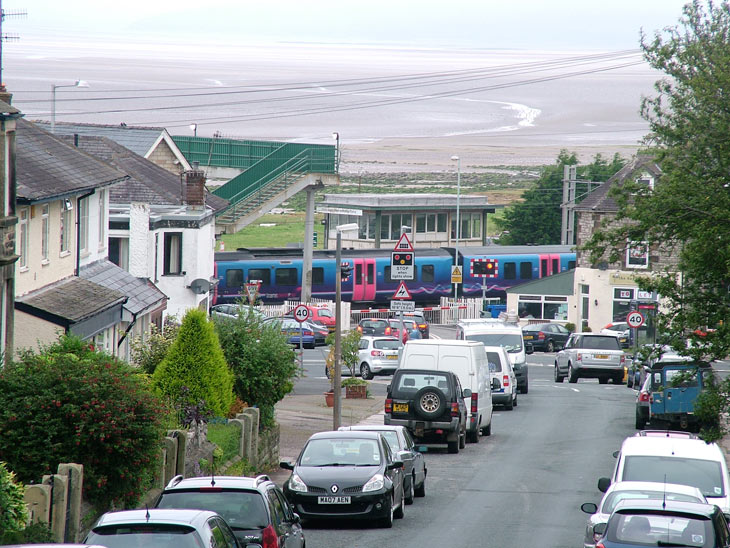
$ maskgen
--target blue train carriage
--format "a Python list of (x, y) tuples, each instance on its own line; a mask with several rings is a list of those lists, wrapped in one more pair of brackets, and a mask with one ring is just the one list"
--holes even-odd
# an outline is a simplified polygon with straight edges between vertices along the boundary
[[(463, 284), (460, 290), (464, 297), (482, 297), (482, 285), (486, 286), (485, 297), (504, 297), (506, 289), (526, 282), (575, 268), (576, 262), (576, 254), (572, 246), (562, 245), (553, 246), (490, 246), (468, 247), (460, 251), (460, 262), (463, 267)], [(491, 259), (497, 275), (488, 277), (475, 276), (475, 263), (483, 263)], [(479, 272), (479, 267), (483, 265), (476, 265), (476, 271)]]

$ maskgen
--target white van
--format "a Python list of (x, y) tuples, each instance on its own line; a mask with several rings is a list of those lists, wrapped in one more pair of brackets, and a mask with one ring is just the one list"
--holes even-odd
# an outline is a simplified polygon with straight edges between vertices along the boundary
[(519, 325), (506, 323), (493, 319), (468, 319), (457, 322), (456, 340), (471, 340), (480, 342), (487, 346), (503, 346), (507, 352), (517, 380), (517, 386), (520, 393), (527, 394), (529, 386), (528, 379), (528, 368), (525, 355), (533, 353), (532, 345), (526, 346), (523, 339), (522, 329)]
[(467, 441), (477, 443), (479, 439), (479, 434), (491, 435), (492, 412), (491, 381), (488, 363), (483, 344), (473, 341), (460, 341), (440, 339), (415, 339), (407, 341), (401, 353), (399, 368), (445, 370), (454, 372), (458, 377), (463, 389), (470, 389), (472, 393), (468, 403)]
[(503, 405), (504, 409), (510, 411), (517, 406), (517, 393), (516, 378), (506, 350), (500, 346), (485, 347), (488, 363), (490, 370), (492, 380), (492, 397), (493, 405)]

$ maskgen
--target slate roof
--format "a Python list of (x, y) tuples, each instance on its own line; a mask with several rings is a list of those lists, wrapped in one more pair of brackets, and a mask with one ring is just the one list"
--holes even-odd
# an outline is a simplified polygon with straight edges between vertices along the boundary
[(574, 295), (574, 287), (575, 269), (570, 270), (513, 286), (507, 289), (505, 293), (512, 294), (552, 295)]
[(136, 314), (151, 307), (156, 307), (165, 303), (167, 296), (149, 281), (136, 277), (108, 260), (101, 260), (81, 268), (80, 273), (81, 278), (123, 294), (128, 298), (123, 307), (131, 313)]
[[(104, 136), (118, 143), (128, 149), (143, 157), (149, 152), (165, 129), (161, 127), (150, 127), (92, 124), (61, 122), (55, 122), (55, 135), (83, 135)], [(50, 132), (50, 122), (43, 121), (33, 121), (39, 126)]]
[(20, 110), (6, 102), (0, 100), (0, 115), (14, 115), (22, 113)]
[(619, 185), (625, 181), (632, 179), (642, 172), (649, 172), (656, 180), (660, 177), (662, 172), (654, 157), (649, 155), (639, 154), (634, 158), (615, 174), (606, 182), (595, 190), (574, 208), (578, 211), (618, 212), (618, 208), (617, 204), (609, 194), (611, 188), (615, 185)]
[[(108, 163), (123, 173), (129, 175), (129, 179), (111, 188), (110, 193), (110, 202), (116, 204), (128, 204), (134, 201), (143, 202), (155, 205), (178, 205), (182, 203), (181, 193), (182, 189), (180, 176), (176, 175), (161, 167), (133, 151), (106, 137), (90, 135), (79, 135), (78, 142), (78, 148), (98, 159)], [(206, 203), (215, 211), (225, 208), (229, 202), (206, 192)], [(69, 143), (73, 143), (73, 137), (69, 135), (59, 137)]]
[(125, 179), (126, 175), (101, 161), (68, 144), (30, 122), (18, 118), (16, 137), (16, 161), (17, 193), (18, 203), (26, 203), (77, 194), (83, 191), (110, 185)]
[(127, 297), (119, 291), (102, 286), (91, 281), (75, 277), (70, 277), (23, 296), (16, 298), (16, 308), (33, 314), (32, 308), (45, 314), (44, 315), (64, 320), (71, 323), (77, 323), (102, 312), (125, 301)]

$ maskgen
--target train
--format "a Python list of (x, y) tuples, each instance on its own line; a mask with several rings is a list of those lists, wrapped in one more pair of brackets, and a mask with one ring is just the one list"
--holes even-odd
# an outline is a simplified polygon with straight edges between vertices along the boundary
[[(462, 284), (458, 285), (458, 297), (506, 298), (506, 290), (513, 286), (575, 268), (576, 256), (575, 249), (568, 245), (516, 246), (492, 246), (469, 246), (458, 250), (458, 262), (463, 274)], [(218, 280), (213, 292), (212, 304), (234, 303), (247, 298), (246, 283), (258, 283), (257, 300), (264, 304), (277, 304), (301, 298), (303, 250), (299, 248), (241, 248), (235, 251), (220, 251), (215, 253), (214, 277)], [(391, 249), (341, 249), (341, 263), (350, 265), (352, 274), (341, 283), (341, 299), (352, 303), (352, 308), (365, 308), (376, 305), (387, 305), (402, 282), (391, 278)], [(451, 282), (451, 268), (455, 263), (456, 249), (449, 247), (436, 248), (415, 248), (414, 253), (414, 279), (404, 282), (417, 307), (439, 304), (441, 297), (454, 297), (454, 286)], [(336, 250), (314, 250), (312, 262), (312, 297), (329, 300), (335, 300)], [(491, 261), (490, 277), (475, 276), (473, 269)]]

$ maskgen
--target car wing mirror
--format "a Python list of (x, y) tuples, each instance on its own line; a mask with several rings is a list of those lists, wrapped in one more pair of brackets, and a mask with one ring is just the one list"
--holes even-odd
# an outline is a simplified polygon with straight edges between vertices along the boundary
[(494, 389), (499, 389), (500, 387), (498, 379), (494, 378), (493, 378), (491, 382), (491, 388)]
[(402, 450), (404, 451), (399, 451), (396, 455), (396, 460), (399, 460), (404, 461), (412, 458), (412, 452), (407, 450)]
[(609, 487), (611, 483), (611, 482), (610, 478), (603, 477), (598, 480), (598, 487), (599, 491), (605, 493)]
[(602, 536), (606, 533), (607, 523), (603, 522), (604, 523), (599, 523), (595, 525), (593, 529), (594, 535), (598, 535)]
[(415, 447), (415, 450), (420, 453), (424, 453), (428, 452), (428, 447), (426, 446), (419, 446)]
[(280, 468), (289, 470), (293, 470), (294, 468), (294, 464), (289, 461), (280, 461), (279, 466)]
[(526, 343), (525, 346), (525, 353), (529, 355), (534, 353), (534, 348), (532, 343)]
[(617, 450), (613, 452), (612, 455), (614, 458), (618, 458), (618, 457), (620, 453), (620, 452), (621, 451)]
[(463, 389), (462, 393), (464, 398), (470, 398), (472, 395), (472, 391), (469, 389)]
[(387, 467), (388, 470), (399, 469), (403, 468), (405, 466), (404, 465), (403, 461), (399, 460), (394, 460), (394, 461), (388, 464)]
[(595, 514), (597, 511), (597, 505), (594, 503), (583, 503), (580, 508), (583, 512), (589, 514)]

